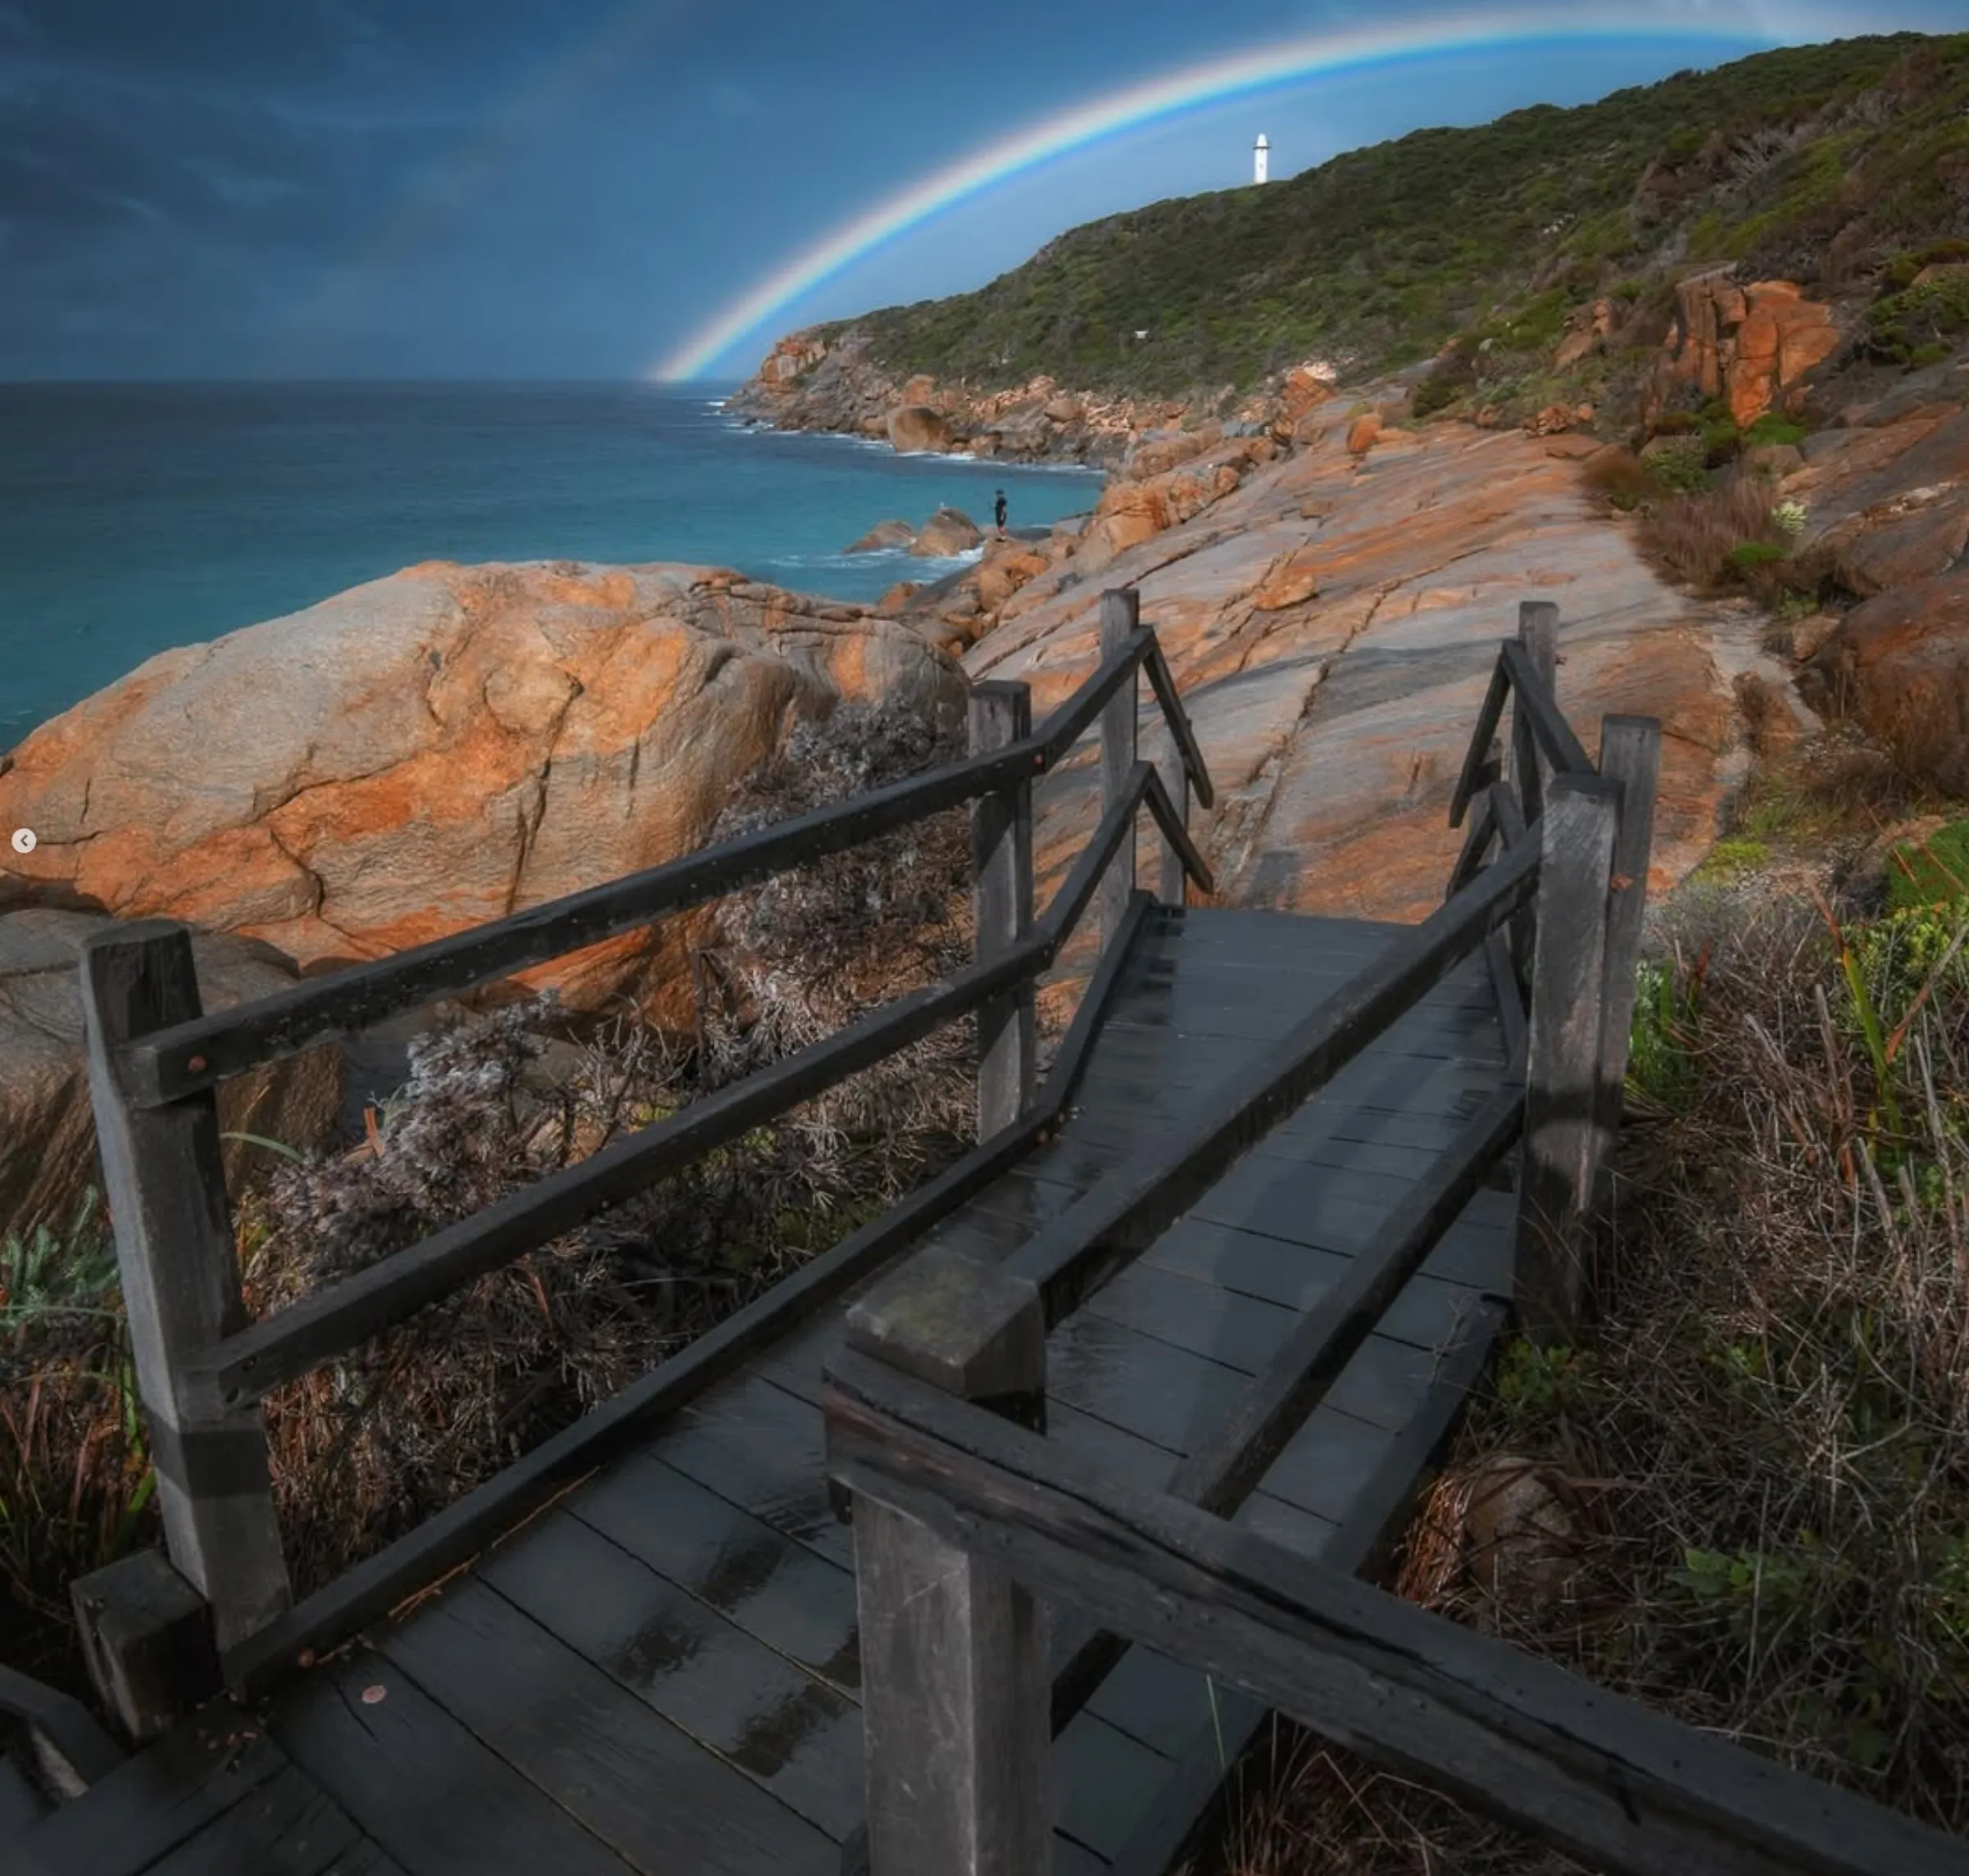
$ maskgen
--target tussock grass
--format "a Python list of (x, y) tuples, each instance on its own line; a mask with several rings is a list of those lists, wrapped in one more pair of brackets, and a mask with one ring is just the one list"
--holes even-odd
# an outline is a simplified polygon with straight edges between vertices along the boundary
[[(1409, 1534), (1400, 1573), (1404, 1593), (1692, 1724), (1960, 1833), (1969, 1825), (1969, 908), (1959, 902), (1862, 920), (1744, 881), (1698, 886), (1667, 907), (1637, 1005), (1629, 1120), (1621, 1142), (1614, 1211), (1595, 1244), (1597, 1317), (1574, 1350), (1506, 1349)], [(1235, 1876), (1426, 1876), (1451, 1871), (1558, 1876), (1569, 1860), (1284, 1727), (1252, 1754), (1223, 1864)], [(1461, 1515), (1470, 1480), (1504, 1453), (1536, 1465), (1563, 1485), (1572, 1531), (1558, 1592), (1540, 1598), (1490, 1593), (1468, 1549)]]

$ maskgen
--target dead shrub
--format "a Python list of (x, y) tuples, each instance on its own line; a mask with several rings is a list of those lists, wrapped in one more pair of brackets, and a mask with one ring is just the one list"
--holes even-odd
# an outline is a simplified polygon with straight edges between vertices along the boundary
[(1631, 510), (1658, 492), (1658, 487), (1647, 466), (1632, 450), (1613, 445), (1588, 457), (1582, 465), (1582, 477), (1588, 488), (1607, 500), (1616, 510)]

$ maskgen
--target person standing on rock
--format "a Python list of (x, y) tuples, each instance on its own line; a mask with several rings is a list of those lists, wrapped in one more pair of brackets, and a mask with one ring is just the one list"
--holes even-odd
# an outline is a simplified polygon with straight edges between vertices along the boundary
[(1004, 491), (1000, 489), (996, 492), (995, 506), (995, 518), (998, 538), (1005, 538), (1007, 523), (1008, 505)]

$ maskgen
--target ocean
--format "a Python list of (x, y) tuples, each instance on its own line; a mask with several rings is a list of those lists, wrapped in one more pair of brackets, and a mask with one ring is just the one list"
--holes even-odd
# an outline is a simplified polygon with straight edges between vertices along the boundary
[(996, 488), (1005, 488), (1014, 525), (1049, 523), (1093, 505), (1099, 473), (896, 453), (859, 439), (746, 428), (723, 413), (715, 385), (233, 384), (0, 385), (0, 749), (159, 651), (295, 611), (338, 591), (424, 560), (678, 561), (730, 566), (763, 581), (841, 599), (871, 600), (900, 578), (937, 578), (960, 561), (840, 551), (883, 519), (921, 523), (946, 503), (987, 523)]

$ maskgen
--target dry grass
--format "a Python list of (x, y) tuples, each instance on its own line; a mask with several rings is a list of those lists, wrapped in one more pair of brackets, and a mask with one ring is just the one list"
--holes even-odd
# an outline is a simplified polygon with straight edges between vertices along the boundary
[[(1656, 1708), (1958, 1833), (1969, 1829), (1969, 907), (1832, 924), (1829, 911), (1744, 882), (1688, 891), (1667, 910), (1636, 1016), (1635, 1108), (1622, 1144), (1616, 1211), (1597, 1246), (1599, 1316), (1576, 1351), (1507, 1348), (1409, 1538), (1404, 1593)], [(1572, 1866), (1526, 1839), (1303, 1738), (1268, 1747), (1223, 1859), (1236, 1876), (1441, 1876), (1450, 1870), (1548, 1876)], [(1471, 1478), (1507, 1452), (1537, 1463), (1558, 1484), (1569, 1529), (1563, 1572), (1498, 1596), (1474, 1567), (1463, 1499)]]
[[(1667, 498), (1651, 505), (1642, 518), (1639, 535), (1640, 546), (1656, 564), (1673, 576), (1704, 591), (1719, 588), (1744, 571), (1732, 562), (1732, 552), (1750, 543), (1785, 550), (1789, 543), (1771, 519), (1773, 500), (1768, 484), (1756, 476), (1734, 475), (1716, 487)], [(1751, 569), (1764, 579), (1771, 578), (1776, 562)]]
[[(375, 1551), (619, 1389), (869, 1217), (969, 1139), (973, 1029), (964, 1023), (874, 1068), (428, 1309), (392, 1334), (275, 1393), (266, 1403), (275, 1493), (296, 1590), (305, 1593)], [(423, 1040), (412, 1052), (411, 1079), (347, 1150), (277, 1167), (235, 1202), (248, 1308), (262, 1315), (374, 1263), (940, 975), (969, 952), (967, 822), (961, 812), (737, 895), (721, 907), (724, 948), (699, 958), (702, 1010), (696, 1037), (665, 1038), (625, 1018), (574, 1022), (547, 998), (518, 1002)], [(141, 1423), (134, 1409), (113, 1252), (98, 1220), (8, 1251), (0, 1267), (0, 1587), (7, 1591), (0, 1659), (83, 1691), (66, 1601), (71, 1579), (157, 1536)], [(751, 778), (719, 829), (720, 836), (896, 779), (953, 752), (913, 719), (878, 710), (846, 709), (795, 733), (785, 757)]]

